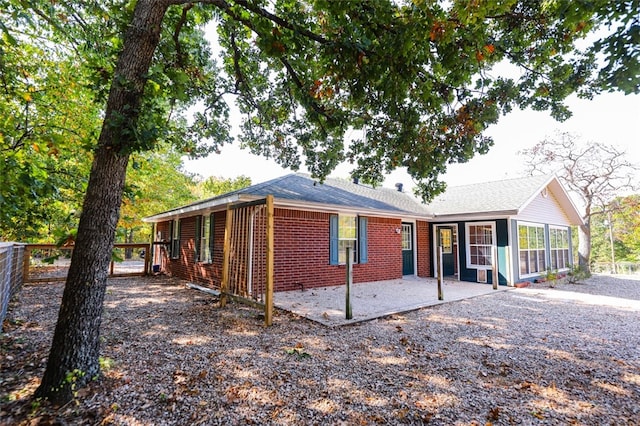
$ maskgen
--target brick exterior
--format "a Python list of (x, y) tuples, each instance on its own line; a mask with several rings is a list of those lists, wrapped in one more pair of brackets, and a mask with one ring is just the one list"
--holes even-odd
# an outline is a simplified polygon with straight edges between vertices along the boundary
[[(345, 265), (329, 265), (329, 213), (275, 208), (274, 216), (274, 281), (275, 291), (297, 290), (309, 288), (344, 284), (346, 272)], [(224, 233), (226, 211), (214, 213), (214, 239), (213, 260), (210, 265), (194, 261), (195, 235), (196, 216), (181, 218), (180, 255), (179, 259), (168, 259), (168, 250), (163, 250), (162, 272), (214, 288), (219, 288), (222, 276)], [(401, 235), (394, 231), (401, 226), (401, 219), (372, 217), (368, 217), (368, 262), (363, 264), (355, 264), (353, 270), (354, 283), (362, 282), (398, 279), (402, 277), (402, 264)], [(417, 274), (422, 277), (430, 276), (429, 251), (429, 226), (427, 222), (418, 221), (415, 228), (417, 245)], [(161, 232), (165, 240), (169, 239), (170, 222), (157, 223), (157, 231)], [(261, 267), (256, 267), (257, 271), (262, 272)], [(256, 254), (262, 253), (257, 249)]]
[[(336, 285), (345, 284), (346, 270), (344, 265), (329, 265), (329, 214), (325, 213), (276, 209), (275, 216), (275, 286), (277, 291)], [(355, 264), (353, 268), (353, 282), (362, 282), (384, 280), (402, 277), (401, 245), (400, 236), (394, 232), (400, 224), (400, 219), (368, 217), (368, 262), (364, 264)]]
[(418, 250), (417, 257), (417, 275), (420, 277), (431, 277), (431, 249), (430, 228), (430, 224), (425, 221), (416, 221), (416, 238)]

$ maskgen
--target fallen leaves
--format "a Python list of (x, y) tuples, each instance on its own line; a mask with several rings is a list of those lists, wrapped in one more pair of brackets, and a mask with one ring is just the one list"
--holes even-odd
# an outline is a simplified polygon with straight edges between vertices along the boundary
[[(7, 331), (0, 336), (1, 419), (20, 426), (35, 418), (69, 424), (130, 424), (134, 426), (193, 424), (402, 424), (451, 424), (482, 425), (532, 423), (567, 424), (603, 424), (614, 415), (623, 424), (638, 414), (636, 400), (619, 397), (626, 392), (632, 396), (639, 381), (637, 348), (640, 344), (640, 324), (631, 320), (638, 313), (603, 307), (596, 310), (569, 303), (550, 304), (541, 311), (539, 302), (513, 298), (518, 290), (422, 310), (346, 327), (328, 328), (278, 310), (272, 327), (266, 329), (256, 323), (254, 309), (234, 304), (222, 308), (205, 297), (183, 289), (179, 282), (166, 279), (110, 280), (102, 332), (102, 356), (115, 361), (103, 377), (78, 393), (77, 402), (57, 412), (43, 404), (34, 410), (30, 399), (43, 371), (57, 312), (48, 301), (60, 299), (63, 284), (24, 286), (20, 306), (10, 313)], [(637, 292), (638, 282), (619, 281), (614, 291)], [(586, 284), (579, 289), (597, 291)], [(8, 402), (8, 394), (20, 399)]]

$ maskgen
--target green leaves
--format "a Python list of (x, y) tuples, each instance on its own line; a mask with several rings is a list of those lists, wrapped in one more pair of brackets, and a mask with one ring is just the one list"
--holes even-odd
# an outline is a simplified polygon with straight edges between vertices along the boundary
[[(375, 0), (354, 2), (277, 0), (266, 7), (260, 2), (240, 1), (217, 5), (184, 2), (168, 8), (139, 106), (129, 105), (139, 116), (135, 123), (128, 123), (125, 110), (113, 115), (107, 125), (124, 130), (121, 154), (144, 152), (170, 142), (178, 152), (194, 158), (219, 152), (221, 145), (232, 142), (231, 110), (237, 106), (241, 114), (238, 139), (243, 146), (295, 170), (304, 164), (318, 179), (326, 176), (341, 162), (347, 160), (360, 180), (375, 183), (396, 167), (406, 167), (427, 200), (445, 187), (438, 179), (452, 162), (463, 162), (490, 149), (492, 140), (483, 135), (486, 128), (515, 107), (549, 111), (559, 121), (571, 116), (563, 101), (573, 92), (587, 98), (604, 89), (638, 94), (638, 0), (624, 1), (614, 11), (606, 0), (585, 3), (504, 1), (402, 2)], [(30, 147), (34, 152), (26, 178), (15, 180), (41, 198), (59, 185), (41, 185), (69, 146), (94, 147), (100, 118), (135, 3), (121, 0), (73, 5), (34, 0), (28, 6), (37, 13), (26, 13), (20, 2), (3, 0), (0, 24), (0, 66), (6, 99), (0, 106), (2, 146)], [(68, 71), (56, 92), (52, 90), (54, 72), (46, 73), (66, 60)], [(5, 23), (14, 20), (30, 37), (18, 37)], [(208, 45), (204, 28), (215, 28), (218, 44)], [(583, 38), (597, 29), (605, 35), (589, 45)], [(28, 41), (31, 36), (55, 40), (55, 46)], [(66, 116), (64, 130), (43, 132), (44, 127), (53, 128)], [(70, 117), (82, 117), (81, 123), (69, 129)], [(10, 161), (24, 165), (24, 156)], [(117, 80), (124, 88), (131, 82)], [(27, 58), (40, 58), (31, 64)]]
[(311, 358), (311, 354), (310, 354), (305, 350), (303, 345), (300, 343), (295, 343), (297, 344), (293, 347), (285, 350), (288, 355), (293, 355), (295, 356), (297, 361), (300, 361), (304, 359), (308, 359)]
[(10, 42), (6, 36), (0, 40), (0, 134), (0, 150), (2, 157), (0, 164), (0, 238), (28, 241), (44, 234), (52, 238), (51, 230), (66, 224), (66, 219), (72, 210), (78, 208), (88, 172), (90, 161), (86, 147), (91, 147), (99, 125), (99, 111), (92, 102), (91, 94), (83, 90), (79, 83), (82, 79), (77, 72), (78, 64), (74, 59), (60, 58), (58, 52), (45, 49), (34, 39), (24, 34)]

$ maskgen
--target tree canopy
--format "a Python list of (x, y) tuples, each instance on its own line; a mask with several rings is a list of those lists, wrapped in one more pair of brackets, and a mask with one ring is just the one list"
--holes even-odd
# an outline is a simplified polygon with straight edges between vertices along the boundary
[(198, 190), (200, 197), (198, 198), (208, 198), (227, 193), (247, 187), (251, 185), (251, 179), (243, 174), (234, 178), (226, 178), (219, 176), (211, 176), (198, 182)]
[(591, 263), (612, 265), (609, 270), (616, 271), (616, 267), (610, 263), (627, 262), (637, 264), (640, 260), (640, 194), (629, 195), (617, 197), (609, 202), (604, 208), (600, 207), (593, 212), (591, 223), (592, 237), (592, 250)]
[[(503, 114), (517, 107), (547, 110), (560, 121), (570, 115), (562, 100), (574, 92), (587, 97), (606, 89), (638, 94), (638, 1), (611, 2), (529, 1), (425, 1), (167, 0), (51, 2), (44, 0), (0, 0), (0, 29), (4, 49), (23, 45), (25, 39), (42, 37), (40, 47), (59, 56), (78, 60), (75, 72), (103, 119), (98, 138), (86, 140), (94, 152), (78, 227), (75, 253), (70, 267), (48, 365), (37, 395), (63, 403), (71, 398), (73, 389), (98, 374), (99, 327), (109, 261), (125, 187), (125, 177), (130, 156), (167, 142), (193, 157), (213, 152), (230, 141), (229, 102), (235, 102), (243, 116), (239, 141), (256, 153), (275, 158), (280, 164), (297, 169), (303, 162), (316, 178), (323, 179), (344, 159), (352, 163), (354, 175), (364, 182), (378, 183), (386, 172), (404, 166), (418, 184), (418, 192), (426, 201), (445, 188), (439, 177), (450, 163), (468, 161), (474, 154), (487, 152), (493, 142), (483, 132)], [(216, 22), (220, 46), (208, 46), (203, 37), (203, 24)], [(575, 44), (597, 29), (605, 33), (582, 51)], [(352, 129), (365, 130), (366, 137), (346, 145), (344, 135)], [(197, 103), (199, 112), (189, 121), (183, 113)], [(8, 98), (19, 101), (29, 90), (13, 93)]]
[(63, 227), (73, 213), (73, 206), (79, 206), (86, 186), (89, 164), (86, 159), (94, 143), (99, 130), (100, 110), (92, 101), (92, 94), (81, 83), (76, 72), (79, 60), (68, 57), (60, 58), (59, 52), (36, 44), (37, 32), (32, 39), (10, 41), (6, 36), (0, 38), (0, 152), (2, 156), (0, 164), (0, 237), (25, 241), (44, 233), (41, 227), (54, 228)]

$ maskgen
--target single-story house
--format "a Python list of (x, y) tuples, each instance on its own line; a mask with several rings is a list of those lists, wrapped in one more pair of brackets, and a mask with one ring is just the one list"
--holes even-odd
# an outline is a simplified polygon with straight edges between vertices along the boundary
[(580, 216), (556, 176), (540, 176), (450, 188), (427, 206), (405, 192), (399, 183), (395, 189), (369, 186), (346, 180), (328, 178), (322, 184), (304, 174), (291, 174), (154, 215), (144, 219), (154, 225), (154, 269), (213, 288), (220, 288), (227, 256), (227, 272), (245, 283), (244, 293), (263, 292), (266, 223), (260, 209), (267, 195), (272, 197), (273, 277), (275, 292), (344, 284), (348, 248), (353, 260), (353, 283), (396, 279), (404, 276), (433, 277), (437, 274), (438, 256), (441, 247), (444, 275), (467, 281), (492, 283), (492, 265), (496, 256), (498, 284), (509, 285), (544, 274), (548, 268), (561, 271), (571, 267), (571, 226), (582, 223)]
[[(393, 189), (372, 187), (338, 179), (328, 179), (322, 184), (302, 174), (290, 174), (285, 176), (216, 197), (164, 212), (144, 219), (154, 224), (154, 235), (162, 256), (154, 255), (154, 263), (159, 263), (163, 272), (216, 288), (220, 286), (222, 278), (226, 227), (231, 208), (258, 202), (269, 195), (273, 195), (274, 279), (275, 291), (279, 291), (344, 284), (345, 280), (346, 249), (350, 248), (353, 258), (353, 282), (389, 280), (407, 275), (431, 276), (428, 214), (426, 208), (406, 193)], [(252, 290), (258, 285), (264, 251), (258, 241), (265, 232), (259, 213), (248, 211), (231, 221), (240, 222), (239, 238), (249, 242), (234, 250), (233, 256), (245, 258), (243, 263), (230, 268), (252, 282), (247, 286)]]

